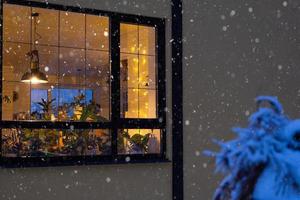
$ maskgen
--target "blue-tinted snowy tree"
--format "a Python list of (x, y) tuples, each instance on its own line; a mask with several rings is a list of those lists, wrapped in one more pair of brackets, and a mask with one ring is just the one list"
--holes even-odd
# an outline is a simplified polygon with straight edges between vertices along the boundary
[[(236, 138), (225, 143), (217, 141), (221, 148), (219, 152), (204, 151), (207, 155), (214, 156), (216, 160), (216, 171), (222, 173), (227, 176), (222, 180), (214, 195), (214, 200), (244, 200), (251, 199), (260, 200), (264, 199), (281, 200), (287, 199), (292, 200), (300, 199), (300, 171), (299, 167), (300, 159), (300, 120), (291, 121), (283, 112), (282, 106), (275, 97), (261, 96), (256, 99), (258, 110), (250, 116), (248, 128), (233, 128), (233, 131), (237, 134)], [(264, 103), (268, 103), (269, 107), (259, 107)]]

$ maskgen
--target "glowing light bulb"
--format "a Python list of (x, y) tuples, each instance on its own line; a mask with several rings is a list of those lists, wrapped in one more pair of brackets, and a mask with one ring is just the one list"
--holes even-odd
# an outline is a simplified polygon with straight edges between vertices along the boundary
[(108, 31), (104, 31), (104, 36), (106, 37), (110, 36), (109, 35)]
[(36, 84), (40, 83), (40, 80), (36, 77), (32, 77), (30, 80), (30, 81), (32, 84)]
[(134, 53), (135, 51), (135, 47), (134, 46), (130, 48), (131, 53)]

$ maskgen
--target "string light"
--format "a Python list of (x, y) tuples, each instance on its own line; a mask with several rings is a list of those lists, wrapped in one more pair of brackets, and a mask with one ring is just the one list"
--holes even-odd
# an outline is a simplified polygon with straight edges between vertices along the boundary
[(146, 64), (146, 59), (144, 58), (143, 60), (143, 64)]
[(134, 46), (130, 48), (131, 53), (133, 53), (137, 50), (136, 49)]
[(104, 36), (106, 37), (110, 36), (109, 35), (108, 31), (104, 31)]

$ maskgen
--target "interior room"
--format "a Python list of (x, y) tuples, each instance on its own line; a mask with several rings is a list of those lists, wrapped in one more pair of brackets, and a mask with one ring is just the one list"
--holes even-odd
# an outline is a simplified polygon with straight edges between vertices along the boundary
[[(4, 4), (3, 55), (3, 72), (2, 89), (3, 93), (2, 114), (2, 120), (12, 121), (91, 122), (111, 122), (111, 80), (115, 77), (111, 76), (109, 17), (102, 16), (17, 5)], [(120, 23), (120, 117), (130, 119), (157, 118), (156, 31), (154, 27)], [(106, 129), (72, 130), (46, 129), (3, 129), (4, 148), (3, 155), (10, 157), (29, 155), (34, 156), (92, 155), (110, 154), (111, 131)], [(119, 129), (118, 134), (118, 150), (120, 154), (133, 153), (131, 154), (160, 153), (160, 129)], [(130, 145), (135, 139), (134, 135), (139, 135), (138, 150), (131, 150)], [(35, 138), (34, 142), (28, 140)], [(151, 146), (147, 144), (152, 140)]]

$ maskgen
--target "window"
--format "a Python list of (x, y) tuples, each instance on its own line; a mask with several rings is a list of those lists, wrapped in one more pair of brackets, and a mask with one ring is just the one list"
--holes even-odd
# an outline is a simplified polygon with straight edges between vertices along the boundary
[(164, 33), (164, 20), (160, 19), (128, 15), (84, 9), (84, 11), (74, 7), (68, 7), (34, 2), (24, 3), (3, 3), (2, 82), (2, 121), (2, 146), (1, 157), (7, 163), (15, 163), (21, 160), (27, 164), (56, 163), (66, 163), (70, 162), (81, 163), (108, 161), (112, 162), (125, 161), (126, 156), (130, 155), (134, 160), (141, 161), (156, 159), (165, 159), (165, 110)]
[(42, 107), (42, 105), (40, 105), (42, 100), (48, 101), (48, 93), (46, 89), (32, 89), (31, 92), (31, 104), (30, 102), (31, 108), (31, 113), (41, 113), (43, 112)]
[[(155, 37), (155, 27), (140, 26), (127, 24), (122, 23), (120, 28), (121, 30), (121, 46), (120, 44), (121, 52), (121, 93), (121, 117), (128, 118), (157, 118), (156, 97), (157, 97), (156, 64)], [(131, 99), (131, 101), (127, 100)]]
[[(74, 110), (72, 106), (73, 103), (74, 105), (74, 99), (79, 98), (77, 97), (83, 96), (86, 98), (82, 100), (81, 101), (82, 104), (84, 100), (85, 102), (86, 103), (91, 103), (93, 100), (93, 90), (91, 89), (84, 89), (86, 90), (78, 89), (53, 88), (55, 89), (50, 90), (44, 89), (32, 89), (31, 92), (31, 106), (30, 111), (31, 115), (31, 119), (37, 120), (43, 120), (43, 116), (45, 109), (45, 104), (43, 103), (49, 102), (51, 107), (52, 111), (51, 121), (52, 119), (52, 121), (58, 118), (59, 116), (59, 112), (53, 112), (54, 111), (59, 110), (63, 110), (61, 109), (54, 109), (56, 105), (60, 105), (64, 106), (69, 109), (66, 110), (66, 115), (68, 119), (72, 119), (72, 116), (74, 116)], [(59, 97), (59, 99), (57, 99), (53, 98), (51, 102), (50, 103), (47, 96), (52, 97)]]

